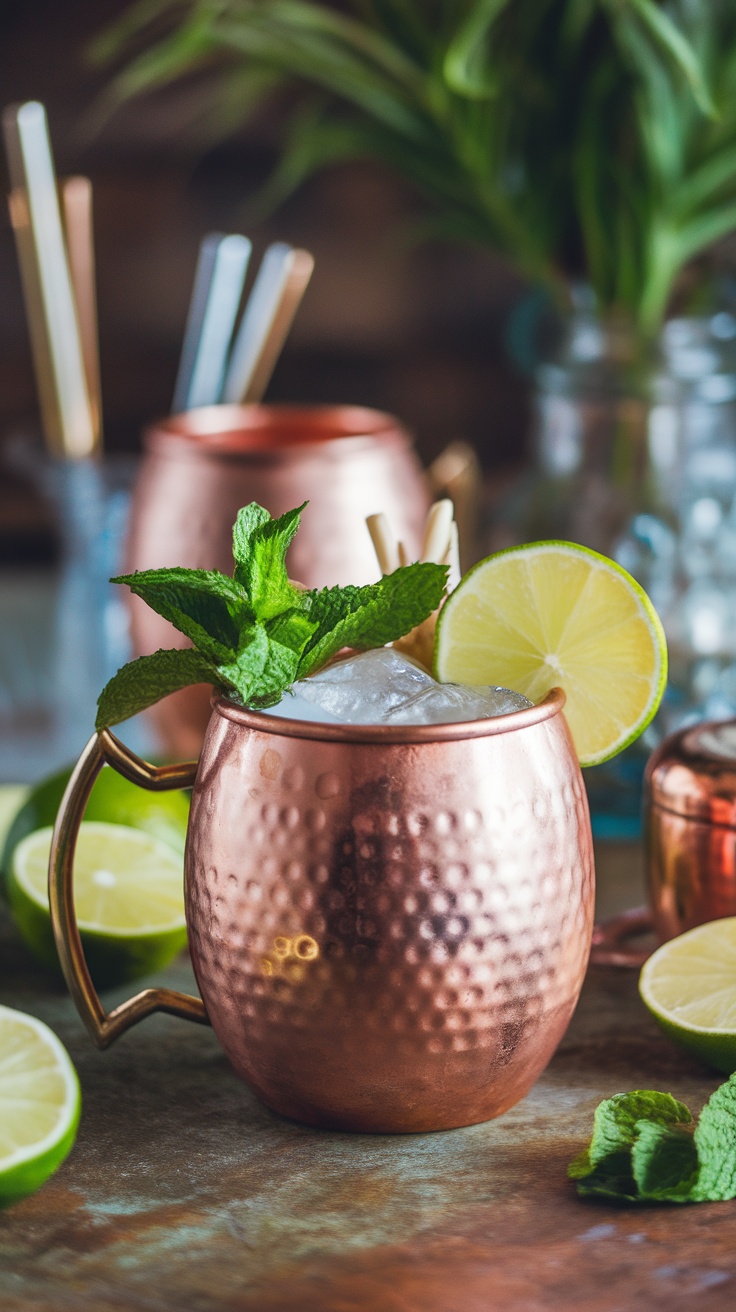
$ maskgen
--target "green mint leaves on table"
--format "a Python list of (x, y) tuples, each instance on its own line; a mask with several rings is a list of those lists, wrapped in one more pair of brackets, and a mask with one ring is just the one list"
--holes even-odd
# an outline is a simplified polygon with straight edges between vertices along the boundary
[(600, 1103), (595, 1112), (591, 1145), (569, 1165), (568, 1176), (576, 1182), (580, 1196), (600, 1196), (627, 1202), (660, 1202), (685, 1203), (736, 1199), (736, 1073), (711, 1096), (695, 1126), (689, 1109), (670, 1095), (653, 1091), (639, 1091), (615, 1096)]
[(285, 562), (287, 550), (297, 530), (305, 504), (274, 520), (257, 502), (240, 509), (233, 531), (234, 576), (213, 571), (179, 568), (147, 570), (111, 580), (125, 585), (191, 640), (193, 648), (161, 650), (128, 663), (107, 683), (98, 700), (97, 729), (123, 721), (170, 693), (195, 683), (210, 683), (250, 707), (263, 708), (276, 704), (295, 681), (312, 674), (343, 648), (366, 650), (384, 645), (407, 634), (438, 608), (446, 589), (448, 567), (426, 562), (407, 565), (369, 586), (303, 590), (289, 580)]

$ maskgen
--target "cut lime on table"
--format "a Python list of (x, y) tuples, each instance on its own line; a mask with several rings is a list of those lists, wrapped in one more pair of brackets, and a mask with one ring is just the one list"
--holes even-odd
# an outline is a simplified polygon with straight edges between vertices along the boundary
[[(120, 983), (167, 964), (186, 943), (182, 858), (169, 844), (135, 828), (101, 822), (84, 822), (80, 827), (74, 864), (74, 900), (87, 963), (97, 984)], [(15, 920), (28, 946), (46, 965), (57, 965), (48, 905), (47, 876), (52, 829), (49, 825), (30, 834), (15, 847), (8, 877), (8, 896)]]
[(66, 1158), (76, 1137), (81, 1105), (79, 1083), (72, 1062), (63, 1046), (50, 1029), (32, 1016), (0, 1006), (0, 1208), (14, 1203), (39, 1188)]
[(562, 687), (566, 695), (565, 712), (581, 765), (591, 766), (608, 759), (632, 742), (653, 718), (663, 693), (667, 674), (666, 638), (654, 607), (636, 581), (612, 561), (582, 546), (561, 542), (542, 542), (505, 550), (480, 562), (465, 576), (440, 611), (436, 634), (435, 671), (439, 681), (510, 687), (538, 703), (554, 686)]
[(699, 926), (662, 945), (646, 962), (641, 972), (639, 986), (641, 997), (651, 1014), (668, 1036), (683, 1049), (716, 1070), (730, 1074), (736, 1071), (736, 917), (729, 917)]

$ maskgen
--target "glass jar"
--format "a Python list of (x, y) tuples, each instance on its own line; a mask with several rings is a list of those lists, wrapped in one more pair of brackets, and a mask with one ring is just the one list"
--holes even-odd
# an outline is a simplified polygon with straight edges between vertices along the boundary
[(725, 311), (708, 318), (669, 320), (654, 348), (646, 348), (622, 319), (600, 321), (582, 296), (553, 353), (536, 366), (532, 463), (498, 511), (491, 533), (490, 550), (517, 542), (556, 538), (580, 542), (616, 559), (644, 585), (663, 619), (670, 652), (670, 680), (661, 711), (638, 743), (609, 764), (585, 772), (597, 835), (626, 838), (639, 832), (642, 771), (648, 753), (666, 733), (697, 719), (736, 716), (736, 319)]

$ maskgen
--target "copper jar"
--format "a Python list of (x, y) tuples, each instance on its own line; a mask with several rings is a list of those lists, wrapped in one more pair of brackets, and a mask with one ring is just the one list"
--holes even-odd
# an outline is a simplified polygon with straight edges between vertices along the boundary
[(666, 739), (650, 758), (645, 775), (645, 834), (649, 899), (655, 931), (660, 940), (669, 939), (688, 929), (712, 919), (736, 915), (736, 721), (702, 723), (680, 731)]
[[(238, 508), (255, 499), (277, 516), (308, 499), (301, 526), (287, 561), (292, 577), (312, 587), (374, 582), (379, 572), (364, 517), (383, 510), (411, 550), (418, 549), (430, 498), (427, 483), (407, 432), (393, 416), (363, 407), (337, 406), (300, 407), (220, 404), (162, 420), (145, 433), (145, 454), (134, 491), (125, 563), (126, 572), (174, 565), (232, 572), (231, 533)], [(165, 751), (177, 756), (198, 754), (209, 715), (209, 689), (195, 688), (175, 694), (150, 712)], [(134, 655), (185, 644), (186, 639), (136, 597), (129, 598)]]
[[(584, 977), (591, 939), (594, 892), (592, 842), (583, 780), (563, 713), (564, 694), (555, 689), (538, 706), (488, 720), (426, 726), (357, 726), (317, 724), (279, 719), (216, 698), (199, 765), (155, 768), (140, 762), (106, 730), (90, 742), (69, 784), (54, 833), (50, 887), (52, 919), (66, 979), (88, 1028), (101, 1047), (151, 1011), (162, 1010), (211, 1023), (235, 1070), (271, 1109), (312, 1125), (371, 1133), (448, 1129), (495, 1117), (523, 1098), (554, 1052), (572, 1015)], [(194, 785), (185, 860), (185, 898), (191, 955), (203, 1001), (164, 989), (147, 989), (106, 1016), (84, 965), (73, 909), (72, 866), (76, 833), (92, 783), (104, 760), (147, 788)]]

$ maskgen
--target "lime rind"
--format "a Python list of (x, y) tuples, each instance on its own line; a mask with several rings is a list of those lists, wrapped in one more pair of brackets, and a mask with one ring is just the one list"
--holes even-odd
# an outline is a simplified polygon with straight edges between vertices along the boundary
[[(60, 1105), (56, 1124), (42, 1138), (19, 1147), (0, 1157), (0, 1208), (21, 1200), (41, 1187), (66, 1158), (75, 1140), (81, 1113), (81, 1091), (76, 1071), (66, 1050), (52, 1030), (34, 1017), (0, 1005), (0, 1027), (4, 1023), (30, 1031), (53, 1057), (54, 1071), (62, 1077), (65, 1099)], [(2, 1109), (2, 1062), (0, 1058), (0, 1116)]]
[[(155, 839), (150, 835), (126, 826), (91, 821), (82, 823), (79, 834), (84, 837), (88, 835), (104, 839), (113, 845), (122, 839), (130, 847), (138, 846), (148, 854), (158, 854), (163, 864), (171, 869), (174, 865), (172, 848), (164, 841)], [(29, 835), (17, 846), (13, 859), (12, 874), (17, 883), (38, 908), (48, 914), (49, 908), (47, 889), (41, 890), (28, 878), (25, 859), (27, 852), (37, 844), (46, 843), (49, 851), (54, 827), (48, 826)], [(78, 924), (79, 930), (122, 938), (134, 938), (181, 929), (185, 922), (183, 908), (169, 919), (126, 928), (102, 923), (79, 916)]]
[[(644, 731), (653, 719), (660, 705), (667, 684), (668, 666), (666, 636), (660, 619), (650, 599), (640, 584), (618, 563), (591, 549), (575, 543), (553, 539), (508, 547), (479, 561), (463, 576), (461, 583), (446, 600), (439, 613), (435, 635), (433, 668), (436, 676), (440, 680), (444, 653), (443, 636), (447, 628), (447, 618), (452, 612), (456, 599), (479, 571), (487, 571), (489, 566), (503, 558), (515, 555), (528, 556), (551, 552), (566, 554), (574, 558), (582, 557), (606, 572), (619, 577), (636, 600), (640, 614), (652, 636), (652, 648), (657, 658), (657, 665), (650, 683), (650, 692), (646, 705), (636, 719), (604, 750), (579, 756), (579, 764), (585, 768), (602, 764), (630, 746)], [(564, 689), (564, 677), (560, 682)]]
[[(151, 792), (143, 790), (120, 775), (106, 764), (95, 782), (85, 810), (85, 822), (106, 822), (124, 825), (150, 833), (155, 837), (168, 842), (176, 851), (183, 854), (187, 826), (189, 805), (186, 793), (182, 791)], [(17, 811), (6, 835), (0, 860), (0, 870), (7, 878), (15, 848), (29, 833), (53, 824), (73, 768), (68, 766), (33, 786)]]
[[(174, 876), (178, 876), (182, 900), (173, 916), (160, 919), (154, 923), (124, 924), (99, 923), (80, 915), (78, 922), (86, 960), (95, 983), (102, 988), (130, 981), (163, 968), (187, 945), (187, 931), (184, 911), (182, 859), (165, 840), (154, 839), (151, 835), (128, 827), (92, 821), (80, 825), (81, 838), (90, 830), (113, 845), (123, 834), (128, 841), (132, 834), (149, 856), (157, 854), (168, 873), (170, 887)], [(27, 877), (24, 858), (29, 848), (41, 842), (48, 853), (53, 829), (47, 826), (24, 838), (15, 849), (7, 879), (7, 896), (16, 925), (25, 944), (42, 965), (57, 973), (60, 968), (50, 917), (45, 872), (42, 886)], [(150, 882), (152, 891), (156, 888), (154, 871)]]
[(727, 917), (697, 926), (662, 944), (645, 962), (639, 977), (639, 992), (645, 1007), (668, 1038), (685, 1052), (720, 1072), (731, 1074), (736, 1070), (736, 1029), (723, 1025), (704, 1025), (683, 1016), (684, 1007), (681, 1000), (675, 1008), (667, 1006), (661, 997), (663, 980), (674, 980), (679, 1000), (686, 998), (687, 1011), (718, 1007), (732, 1016), (736, 1005), (736, 974), (732, 968), (736, 955), (736, 917)]

